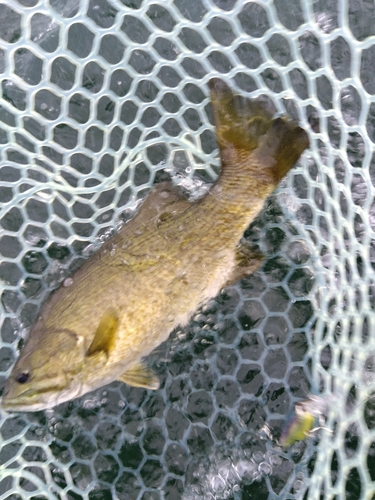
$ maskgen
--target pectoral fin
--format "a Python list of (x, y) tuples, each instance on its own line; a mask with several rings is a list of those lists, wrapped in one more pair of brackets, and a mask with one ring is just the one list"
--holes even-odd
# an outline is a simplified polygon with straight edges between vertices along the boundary
[(114, 346), (115, 338), (118, 327), (119, 320), (117, 314), (115, 310), (111, 308), (104, 313), (100, 321), (94, 336), (94, 338), (87, 352), (86, 356), (90, 357), (91, 356), (99, 354), (104, 354), (108, 357), (108, 354)]
[(155, 390), (159, 388), (160, 384), (158, 377), (147, 367), (141, 363), (137, 363), (131, 368), (118, 378), (118, 380), (135, 387), (141, 387), (149, 389)]
[(245, 243), (241, 242), (237, 247), (236, 252), (236, 267), (233, 269), (232, 274), (226, 282), (226, 286), (229, 286), (235, 283), (240, 279), (245, 277), (255, 272), (262, 264), (264, 259), (264, 255), (260, 251), (253, 248), (249, 245)]

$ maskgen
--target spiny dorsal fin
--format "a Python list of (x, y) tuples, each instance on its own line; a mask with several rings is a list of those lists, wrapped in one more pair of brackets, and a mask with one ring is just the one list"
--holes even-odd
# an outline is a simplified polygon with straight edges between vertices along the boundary
[(107, 355), (114, 346), (114, 343), (119, 321), (118, 316), (116, 312), (113, 308), (109, 308), (103, 315), (100, 321), (96, 331), (92, 342), (88, 350), (86, 355), (89, 356), (102, 352)]
[(135, 387), (141, 387), (149, 389), (155, 390), (159, 388), (160, 384), (158, 377), (154, 374), (150, 368), (141, 363), (138, 363), (134, 365), (122, 375), (118, 379), (118, 380)]
[[(127, 227), (139, 229), (143, 232), (149, 230), (153, 231), (155, 227), (160, 231), (167, 221), (177, 217), (188, 209), (191, 205), (190, 201), (181, 192), (179, 188), (173, 185), (172, 181), (164, 181), (155, 185), (142, 204), (142, 208), (132, 219), (128, 224)], [(112, 264), (116, 261), (112, 258)]]
[(178, 211), (185, 210), (190, 206), (190, 202), (183, 194), (178, 187), (173, 184), (171, 180), (169, 181), (164, 181), (156, 184), (142, 204), (142, 211), (138, 212), (137, 216), (147, 218), (149, 220), (166, 213), (172, 213)]

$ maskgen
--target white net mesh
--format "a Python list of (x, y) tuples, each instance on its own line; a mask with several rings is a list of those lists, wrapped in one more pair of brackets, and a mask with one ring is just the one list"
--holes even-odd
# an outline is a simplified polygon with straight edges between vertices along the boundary
[[(242, 94), (269, 96), (277, 111), (290, 113), (309, 132), (311, 147), (246, 234), (268, 255), (263, 268), (206, 305), (182, 332), (176, 332), (152, 361), (163, 382), (159, 392), (136, 389), (116, 383), (50, 411), (26, 414), (0, 414), (0, 499), (150, 499), (375, 498), (375, 432), (374, 277), (375, 251), (373, 225), (375, 114), (375, 4), (364, 0), (325, 1), (145, 0), (10, 0), (0, 3), (0, 64), (2, 96), (0, 107), (0, 140), (2, 147), (0, 170), (0, 251), (1, 305), (0, 380), (3, 387), (23, 339), (46, 295), (88, 256), (132, 210), (164, 169), (169, 169), (178, 183), (197, 186), (214, 179), (219, 169), (214, 131), (206, 115), (208, 101), (207, 80), (217, 75)], [(284, 451), (277, 443), (288, 412), (311, 391), (326, 402), (326, 429)]]

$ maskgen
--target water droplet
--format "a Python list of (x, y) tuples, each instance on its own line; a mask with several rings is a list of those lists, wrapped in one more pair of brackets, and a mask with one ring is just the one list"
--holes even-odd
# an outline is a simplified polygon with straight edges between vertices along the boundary
[(73, 281), (73, 278), (68, 278), (64, 280), (63, 285), (65, 287), (70, 287), (73, 283), (74, 279)]

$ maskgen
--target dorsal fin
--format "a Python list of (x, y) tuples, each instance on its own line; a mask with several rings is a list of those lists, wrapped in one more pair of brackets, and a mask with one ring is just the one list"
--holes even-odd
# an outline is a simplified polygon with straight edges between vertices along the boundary
[(178, 187), (173, 184), (171, 180), (167, 180), (156, 184), (144, 201), (142, 205), (142, 211), (137, 214), (136, 217), (148, 220), (153, 220), (157, 217), (163, 216), (163, 214), (169, 214), (183, 211), (190, 207), (191, 205), (190, 201), (182, 194)]
[[(174, 220), (191, 207), (191, 203), (171, 181), (164, 181), (157, 184), (150, 192), (142, 204), (142, 208), (133, 218), (127, 226), (143, 232), (150, 230), (153, 232), (155, 228), (158, 230), (159, 234), (168, 237), (172, 236), (168, 233), (169, 229), (164, 227), (168, 221)], [(173, 227), (172, 235), (176, 232)]]

